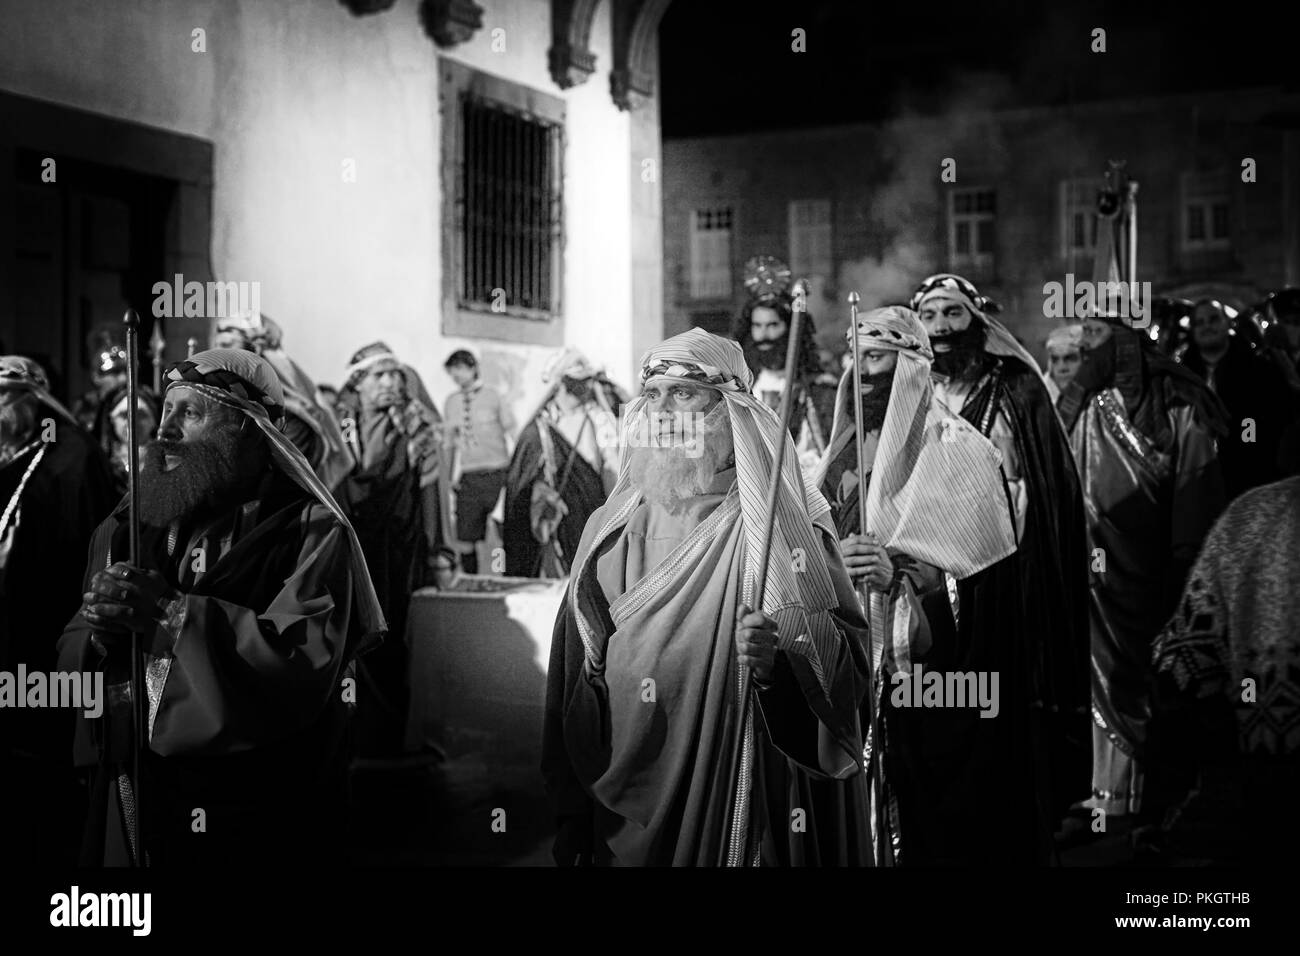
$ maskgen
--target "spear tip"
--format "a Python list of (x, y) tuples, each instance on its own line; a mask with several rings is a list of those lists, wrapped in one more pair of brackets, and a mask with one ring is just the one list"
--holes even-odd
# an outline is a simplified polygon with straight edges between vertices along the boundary
[(129, 330), (134, 330), (138, 328), (139, 324), (139, 317), (135, 310), (128, 308), (124, 314), (123, 319), (124, 326)]
[(850, 305), (857, 305), (860, 301), (860, 297), (858, 291), (851, 291), (848, 296), (847, 300)]

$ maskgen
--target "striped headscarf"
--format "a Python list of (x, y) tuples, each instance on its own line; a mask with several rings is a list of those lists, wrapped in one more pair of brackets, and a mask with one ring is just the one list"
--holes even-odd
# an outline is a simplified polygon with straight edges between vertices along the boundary
[[(858, 316), (858, 345), (861, 350), (892, 350), (898, 353), (889, 399), (874, 458), (866, 500), (866, 529), (885, 546), (934, 566), (958, 579), (965, 578), (1012, 554), (1017, 546), (1002, 473), (1000, 452), (971, 425), (935, 399), (930, 372), (932, 354), (927, 333), (913, 310), (891, 305)], [(868, 617), (872, 627), (872, 666), (878, 665), (886, 643), (892, 646), (895, 665), (900, 672), (910, 673), (911, 601), (900, 600), (887, 634), (888, 595), (873, 589), (869, 592)], [(819, 487), (832, 463), (856, 441), (853, 401), (859, 400), (851, 366), (838, 387), (831, 442), (815, 474)]]
[[(997, 449), (970, 424), (935, 400), (930, 373), (932, 355), (927, 334), (914, 312), (898, 305), (870, 311), (858, 317), (859, 348), (897, 351), (898, 358), (867, 493), (867, 528), (881, 543), (941, 569), (961, 580), (1014, 553), (1016, 545)], [(838, 389), (831, 443), (816, 472), (819, 485), (833, 461), (855, 440), (852, 368), (842, 378)]]
[[(839, 635), (828, 613), (839, 605), (824, 555), (823, 541), (815, 525), (833, 534), (829, 506), (819, 491), (804, 480), (792, 440), (782, 432), (778, 416), (752, 394), (753, 377), (738, 343), (695, 327), (648, 350), (641, 361), (643, 385), (652, 380), (679, 381), (718, 389), (727, 405), (734, 443), (740, 509), (745, 541), (743, 594), (751, 604), (761, 557), (769, 480), (774, 468), (776, 439), (786, 442), (761, 611), (778, 622), (779, 646), (788, 652), (804, 655), (826, 688), (823, 661), (834, 660)], [(645, 397), (637, 397), (626, 406), (619, 477), (610, 501), (631, 489), (631, 436), (647, 406)]]
[(188, 387), (218, 403), (241, 412), (258, 427), (269, 442), (274, 464), (329, 510), (345, 529), (349, 543), (355, 596), (361, 623), (363, 650), (387, 628), (358, 538), (350, 522), (304, 456), (280, 429), (284, 406), (283, 391), (277, 374), (267, 361), (255, 353), (242, 350), (210, 349), (170, 366), (164, 375), (165, 394), (178, 386)]
[(947, 300), (957, 302), (965, 306), (975, 319), (982, 323), (986, 330), (985, 350), (991, 354), (1018, 359), (1041, 377), (1045, 378), (1038, 364), (1029, 352), (1015, 337), (1006, 326), (992, 316), (991, 311), (996, 307), (988, 297), (981, 295), (973, 284), (963, 277), (953, 274), (937, 274), (924, 279), (911, 299), (910, 309), (917, 314), (925, 303), (934, 300)]

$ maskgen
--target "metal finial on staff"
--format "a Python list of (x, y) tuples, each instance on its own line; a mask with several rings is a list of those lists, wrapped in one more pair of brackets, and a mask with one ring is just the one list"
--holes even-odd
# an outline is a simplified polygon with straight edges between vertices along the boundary
[(196, 338), (192, 337), (187, 339), (187, 359), (192, 358), (197, 348), (198, 342)]
[[(805, 310), (806, 287), (802, 279), (793, 286), (794, 305), (788, 342), (784, 385), (780, 407), (780, 425), (775, 434), (774, 462), (769, 484), (753, 601), (752, 611), (762, 612), (777, 500), (781, 482), (792, 411), (796, 369)], [(738, 700), (741, 708), (734, 753), (735, 777), (732, 802), (733, 814), (728, 860), (728, 866), (747, 866), (746, 854), (749, 833), (750, 791), (752, 784), (752, 771), (745, 768), (745, 748), (747, 739), (753, 739), (748, 729), (752, 718), (752, 674), (748, 667), (740, 674), (741, 684)]]
[[(138, 362), (138, 314), (129, 308), (122, 318), (126, 331), (128, 430), (128, 564), (138, 568), (140, 557), (139, 482), (139, 463), (136, 419), (139, 399)], [(133, 630), (131, 637), (131, 665), (130, 688), (133, 714), (131, 783), (135, 813), (133, 822), (135, 861), (136, 866), (147, 866), (144, 842), (144, 795), (142, 791), (142, 758), (147, 730), (147, 711), (142, 636)]]

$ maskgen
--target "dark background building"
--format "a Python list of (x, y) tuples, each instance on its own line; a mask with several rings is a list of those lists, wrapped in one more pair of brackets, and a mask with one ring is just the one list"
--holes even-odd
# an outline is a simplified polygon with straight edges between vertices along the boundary
[(1263, 24), (1225, 15), (1222, 4), (1148, 4), (1137, 10), (1104, 3), (1077, 10), (1020, 3), (897, 6), (813, 2), (794, 9), (776, 4), (676, 6), (665, 16), (662, 40), (665, 60), (693, 37), (696, 51), (711, 38), (711, 55), (693, 57), (663, 74), (665, 333), (697, 325), (724, 332), (743, 301), (743, 264), (752, 255), (776, 255), (813, 281), (812, 312), (828, 344), (847, 323), (846, 293), (858, 290), (866, 307), (905, 299), (920, 279), (939, 270), (964, 273), (1003, 305), (1008, 323), (1035, 351), (1057, 320), (1044, 316), (1044, 283), (1092, 277), (1095, 197), (1110, 160), (1120, 160), (1138, 184), (1138, 280), (1151, 282), (1153, 294), (1210, 295), (1245, 305), (1282, 284), (1300, 283), (1300, 152), (1295, 145), (1298, 89), (1286, 85), (1282, 41)]

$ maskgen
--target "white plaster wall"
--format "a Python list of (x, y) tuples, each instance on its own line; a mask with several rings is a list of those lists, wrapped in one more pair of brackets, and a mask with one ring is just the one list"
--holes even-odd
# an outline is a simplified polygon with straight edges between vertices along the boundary
[[(539, 375), (553, 349), (441, 336), (441, 213), (437, 49), (418, 23), (417, 0), (402, 0), (385, 13), (356, 18), (334, 0), (0, 0), (0, 89), (208, 139), (214, 144), (214, 189), (211, 261), (216, 278), (260, 282), (262, 309), (283, 325), (289, 351), (319, 380), (338, 384), (349, 355), (362, 345), (381, 337), (418, 369), (440, 407), (453, 387), (441, 364), (452, 350), (465, 346), (482, 356), (486, 380), (507, 392), (518, 417), (528, 414), (543, 390)], [(566, 337), (627, 385), (632, 374), (630, 119), (613, 105), (608, 84), (611, 50), (609, 4), (600, 5), (591, 34), (598, 72), (578, 88), (561, 92), (549, 77), (550, 11), (546, 0), (478, 0), (485, 10), (483, 27), (469, 42), (441, 55), (566, 99), (564, 310)], [(191, 52), (191, 32), (205, 29), (207, 53)], [(343, 182), (343, 160), (355, 160), (356, 182)], [(493, 52), (493, 30), (504, 29), (505, 52)]]

